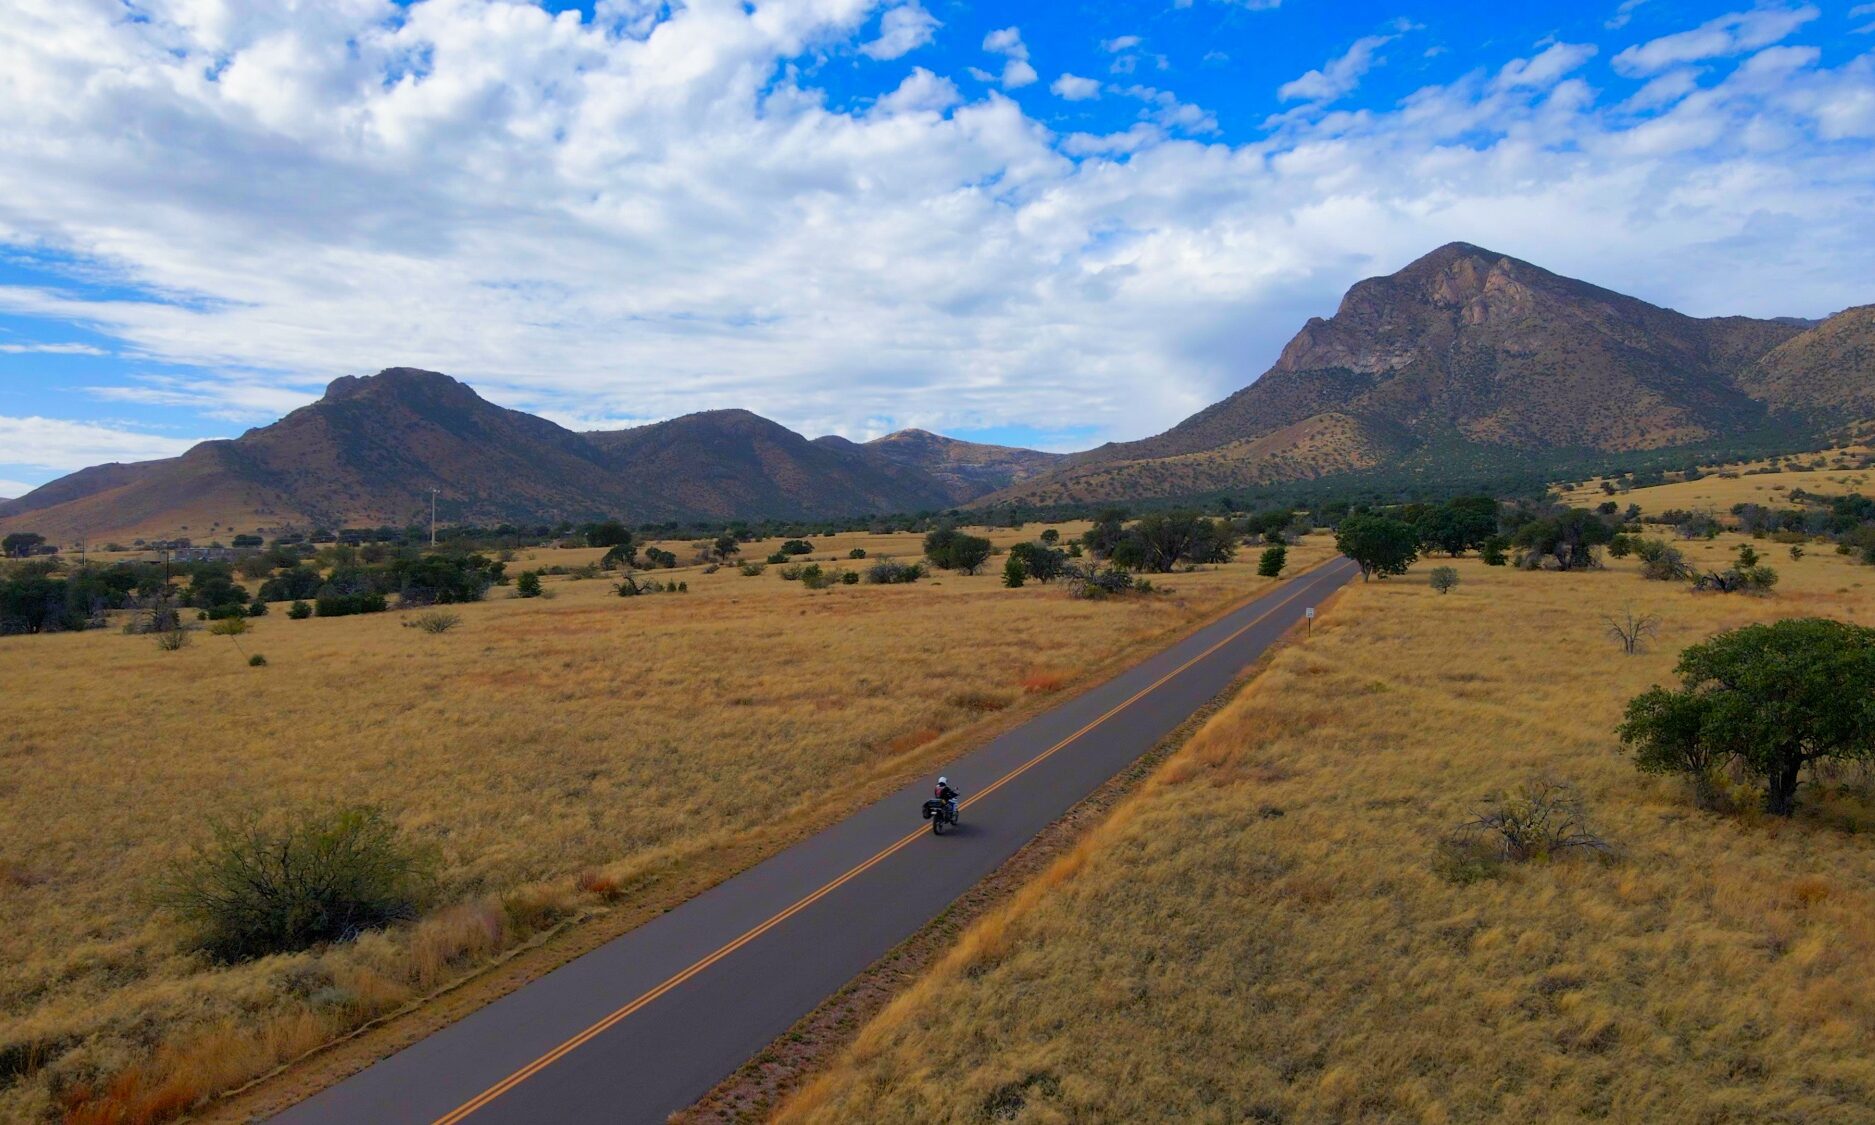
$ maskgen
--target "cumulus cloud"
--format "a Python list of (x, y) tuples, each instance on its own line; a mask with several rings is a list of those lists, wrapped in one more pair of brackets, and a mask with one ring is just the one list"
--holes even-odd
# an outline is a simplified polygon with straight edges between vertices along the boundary
[(1050, 85), (1050, 90), (1058, 96), (1070, 101), (1087, 100), (1098, 96), (1101, 88), (1098, 80), (1078, 76), (1065, 72)]
[(1276, 94), (1283, 101), (1301, 100), (1316, 103), (1326, 103), (1336, 100), (1357, 88), (1361, 79), (1374, 65), (1378, 49), (1398, 37), (1393, 35), (1366, 36), (1355, 41), (1344, 54), (1280, 86)]
[(1720, 16), (1693, 29), (1668, 35), (1625, 49), (1614, 56), (1612, 63), (1617, 71), (1628, 76), (1651, 75), (1678, 65), (1708, 59), (1744, 54), (1780, 41), (1820, 15), (1818, 8), (1807, 4), (1797, 7), (1766, 7)]
[(983, 42), (983, 50), (1005, 56), (1005, 61), (1000, 83), (1007, 89), (1014, 89), (1034, 83), (1039, 76), (1029, 61), (1029, 51), (1021, 38), (1019, 28), (1013, 26), (988, 33)]
[[(1671, 65), (1647, 112), (1620, 112), (1549, 47), (1357, 112), (1317, 112), (1248, 141), (1220, 138), (1209, 115), (1162, 84), (1129, 88), (1141, 116), (1114, 134), (1055, 134), (997, 88), (961, 95), (949, 76), (921, 68), (879, 77), (876, 92), (837, 109), (795, 63), (875, 41), (878, 6), (854, 0), (672, 5), (608, 3), (603, 20), (484, 0), (345, 0), (307, 6), (145, 3), (134, 21), (108, 0), (8, 0), (9, 36), (0, 37), (0, 244), (76, 266), (69, 284), (0, 285), (0, 312), (85, 326), (124, 353), (205, 373), (104, 390), (121, 399), (260, 416), (308, 398), (329, 378), (405, 363), (456, 373), (497, 402), (569, 419), (653, 419), (712, 407), (747, 406), (805, 432), (865, 435), (887, 425), (961, 429), (1052, 420), (1089, 426), (1098, 441), (1153, 433), (1257, 376), (1308, 316), (1330, 313), (1346, 285), (1461, 238), (1697, 314), (1822, 314), (1875, 296), (1866, 218), (1875, 211), (1875, 59), (1840, 63), (1766, 43), (1728, 73)], [(26, 448), (47, 470), (180, 451), (187, 441), (114, 426), (18, 419), (0, 426), (0, 459)], [(993, 53), (1015, 62), (1021, 36), (1012, 28)]]
[(1570, 44), (1558, 42), (1551, 45), (1532, 58), (1513, 60), (1501, 69), (1496, 80), (1499, 87), (1539, 89), (1549, 87), (1584, 64), (1598, 52), (1596, 46), (1585, 44)]
[(873, 59), (886, 60), (898, 58), (930, 42), (941, 23), (918, 3), (914, 2), (889, 9), (882, 15), (879, 37), (861, 45), (859, 51)]

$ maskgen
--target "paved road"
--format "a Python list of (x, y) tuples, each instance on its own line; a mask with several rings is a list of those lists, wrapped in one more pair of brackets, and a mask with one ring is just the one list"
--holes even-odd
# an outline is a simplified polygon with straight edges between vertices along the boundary
[(928, 780), (900, 791), (276, 1117), (286, 1125), (438, 1123), (658, 1122), (691, 1103), (1012, 855), (1038, 832), (1136, 759), (1223, 689), (1313, 605), (1358, 571), (1340, 558), (1287, 582), (1114, 678), (1007, 733), (944, 769), (966, 796), (960, 829), (939, 839), (926, 831), (918, 813)]

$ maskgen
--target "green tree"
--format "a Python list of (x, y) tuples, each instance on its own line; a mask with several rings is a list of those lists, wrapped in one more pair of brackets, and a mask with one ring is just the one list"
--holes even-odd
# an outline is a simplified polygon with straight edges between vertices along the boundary
[(532, 598), (540, 596), (542, 589), (540, 576), (535, 571), (524, 571), (516, 577), (516, 594), (522, 598)]
[(1257, 570), (1259, 576), (1269, 578), (1279, 577), (1286, 565), (1287, 548), (1282, 545), (1273, 545), (1265, 549), (1260, 555)]
[(1600, 567), (1596, 549), (1614, 539), (1613, 529), (1601, 518), (1587, 509), (1567, 508), (1549, 517), (1530, 521), (1518, 529), (1513, 539), (1515, 543), (1528, 549), (1534, 554), (1554, 558), (1560, 570), (1578, 570)]
[(1618, 732), (1643, 772), (1687, 774), (1699, 788), (1722, 763), (1735, 762), (1765, 783), (1765, 811), (1786, 817), (1793, 814), (1803, 770), (1817, 760), (1875, 758), (1875, 630), (1822, 618), (1803, 618), (1738, 628), (1684, 650), (1676, 669), (1683, 684), (1678, 692), (1656, 686), (1631, 701)]
[(925, 541), (926, 553), (934, 565), (968, 574), (975, 574), (992, 553), (993, 546), (990, 540), (946, 528), (928, 534)]
[(1415, 528), (1399, 520), (1380, 515), (1349, 515), (1342, 520), (1336, 532), (1336, 548), (1360, 567), (1364, 581), (1376, 576), (1383, 578), (1405, 573), (1418, 556), (1419, 537)]
[(1510, 544), (1506, 536), (1494, 535), (1485, 540), (1479, 548), (1480, 558), (1487, 566), (1505, 566), (1508, 561), (1507, 551)]
[(1010, 548), (1010, 555), (1022, 566), (1027, 577), (1031, 577), (1045, 584), (1050, 583), (1064, 574), (1067, 566), (1067, 556), (1065, 552), (1040, 543), (1018, 543)]
[(1431, 587), (1441, 594), (1447, 593), (1458, 585), (1460, 580), (1457, 570), (1449, 566), (1441, 566), (1431, 569), (1429, 580)]
[(610, 519), (585, 526), (584, 533), (588, 546), (609, 548), (627, 546), (633, 542), (633, 534), (623, 523), (615, 519)]
[(0, 539), (0, 550), (8, 557), (26, 557), (46, 542), (44, 536), (37, 533), (27, 532), (13, 532)]
[(1025, 584), (1026, 574), (1023, 562), (1016, 554), (1012, 553), (1006, 559), (1003, 571), (1003, 586), (1010, 588), (1020, 588)]

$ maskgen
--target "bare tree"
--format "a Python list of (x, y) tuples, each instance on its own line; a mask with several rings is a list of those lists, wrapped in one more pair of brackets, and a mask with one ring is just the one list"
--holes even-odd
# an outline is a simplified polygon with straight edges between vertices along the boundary
[(1634, 655), (1639, 651), (1643, 640), (1657, 635), (1660, 620), (1657, 615), (1649, 613), (1637, 617), (1631, 607), (1625, 607), (1622, 616), (1608, 616), (1609, 633), (1621, 643), (1625, 654)]

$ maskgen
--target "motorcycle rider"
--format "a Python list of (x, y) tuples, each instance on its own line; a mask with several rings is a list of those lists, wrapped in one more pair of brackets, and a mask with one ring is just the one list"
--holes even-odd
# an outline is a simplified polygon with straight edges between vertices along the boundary
[(946, 803), (950, 819), (954, 822), (957, 818), (957, 801), (961, 794), (950, 786), (947, 777), (939, 776), (934, 791), (935, 798)]

